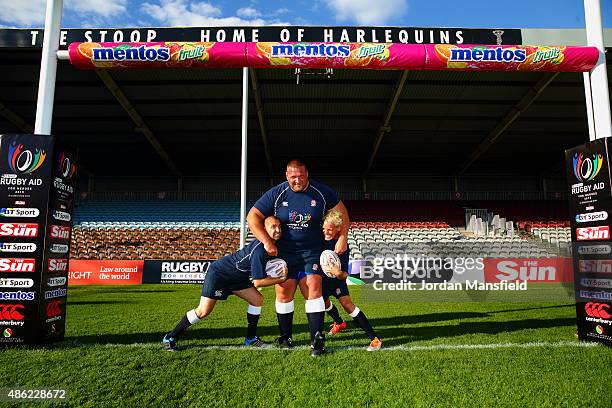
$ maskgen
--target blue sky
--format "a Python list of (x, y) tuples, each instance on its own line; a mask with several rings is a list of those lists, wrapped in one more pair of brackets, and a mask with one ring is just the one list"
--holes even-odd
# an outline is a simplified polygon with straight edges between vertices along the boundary
[[(553, 28), (584, 28), (583, 0), (466, 0), (462, 1), (440, 0), (239, 0), (224, 1), (176, 0), (64, 0), (63, 27), (124, 27), (270, 25), (336, 25), (452, 27)], [(0, 27), (43, 27), (45, 0), (0, 0)], [(601, 0), (604, 27), (612, 27), (612, 0)]]

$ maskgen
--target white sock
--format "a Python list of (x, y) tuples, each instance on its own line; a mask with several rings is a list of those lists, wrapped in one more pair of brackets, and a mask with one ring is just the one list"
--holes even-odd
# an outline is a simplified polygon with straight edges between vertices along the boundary
[(197, 315), (194, 308), (193, 310), (188, 311), (186, 315), (188, 320), (192, 325), (195, 324), (201, 320)]

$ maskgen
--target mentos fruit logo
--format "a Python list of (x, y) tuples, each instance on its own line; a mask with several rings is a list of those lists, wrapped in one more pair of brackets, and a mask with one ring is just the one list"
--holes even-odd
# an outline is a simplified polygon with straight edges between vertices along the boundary
[(37, 208), (0, 208), (0, 217), (5, 217), (28, 218), (34, 218), (39, 216), (40, 212)]
[(57, 225), (52, 225), (50, 229), (50, 234), (48, 235), (52, 238), (63, 239), (69, 239), (70, 235), (70, 227), (59, 226)]
[(35, 272), (35, 259), (8, 258), (0, 259), (0, 272)]
[(557, 59), (561, 56), (562, 58), (562, 50), (556, 47), (545, 47), (544, 50), (538, 50), (534, 55), (532, 63), (536, 63), (542, 61), (553, 61)]
[(9, 146), (8, 153), (8, 165), (12, 172), (19, 174), (28, 174), (33, 172), (39, 168), (43, 164), (46, 157), (45, 151), (37, 148), (33, 151), (29, 149), (25, 149), (23, 144), (18, 144), (14, 142)]
[(7, 237), (38, 237), (38, 224), (9, 223), (0, 223), (0, 236)]
[(170, 61), (170, 49), (166, 47), (149, 47), (145, 45), (142, 45), (138, 47), (132, 47), (125, 45), (125, 46), (93, 48), (92, 51), (92, 61)]
[(609, 226), (596, 226), (592, 227), (584, 227), (576, 229), (577, 241), (603, 240), (609, 240), (610, 236), (610, 231)]
[(459, 48), (452, 48), (450, 51), (450, 61), (457, 62), (478, 62), (482, 61), (489, 62), (517, 62), (521, 63), (526, 61), (527, 52), (525, 49), (507, 48), (498, 47), (496, 48), (483, 49)]
[(574, 174), (577, 180), (583, 182), (591, 181), (597, 176), (601, 169), (603, 164), (603, 156), (600, 154), (593, 154), (592, 158), (588, 157), (584, 157), (582, 153), (576, 153), (573, 157), (573, 168)]
[(294, 44), (275, 44), (271, 46), (271, 57), (316, 57), (321, 58), (338, 57), (345, 58), (350, 56), (350, 45), (334, 44), (303, 44), (298, 43)]
[(575, 217), (576, 222), (581, 223), (588, 222), (592, 222), (603, 221), (607, 219), (608, 219), (608, 213), (605, 211), (602, 211), (598, 212), (578, 214)]
[(73, 178), (73, 177), (76, 172), (76, 168), (75, 164), (71, 162), (70, 158), (66, 156), (65, 152), (60, 152), (58, 159), (59, 171), (61, 175), (64, 179), (69, 179)]

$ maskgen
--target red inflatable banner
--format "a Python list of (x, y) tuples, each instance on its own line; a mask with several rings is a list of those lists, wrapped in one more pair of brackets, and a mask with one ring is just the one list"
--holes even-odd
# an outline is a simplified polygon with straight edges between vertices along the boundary
[(249, 67), (260, 68), (337, 68), (360, 69), (391, 69), (414, 70), (424, 69), (426, 60), (425, 48), (421, 45), (411, 46), (404, 44), (380, 43), (286, 43), (260, 42), (258, 43), (247, 43), (247, 63)]
[(596, 65), (599, 55), (597, 49), (593, 47), (545, 46), (501, 46), (479, 45), (459, 45), (438, 44), (434, 45), (425, 45), (427, 58), (425, 69), (434, 70), (448, 70), (513, 71), (571, 72), (584, 72), (589, 71)]
[(246, 66), (246, 48), (244, 43), (187, 42), (157, 42), (135, 43), (103, 43), (88, 42), (84, 43), (72, 43), (69, 47), (69, 53), (71, 64), (80, 69), (113, 68), (213, 68), (238, 68)]
[(238, 68), (242, 67), (265, 68), (332, 68), (406, 70), (467, 70), (492, 71), (587, 72), (595, 66), (599, 55), (595, 47), (550, 46), (510, 46), (476, 45), (372, 43), (291, 43), (269, 42), (248, 43), (240, 42), (160, 42), (138, 43), (91, 43), (72, 43), (69, 48), (70, 61), (75, 67), (83, 69), (110, 68)]

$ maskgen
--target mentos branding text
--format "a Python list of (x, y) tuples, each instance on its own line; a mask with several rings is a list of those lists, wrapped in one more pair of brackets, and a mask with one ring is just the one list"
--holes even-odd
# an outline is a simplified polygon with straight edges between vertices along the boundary
[(143, 45), (138, 47), (122, 48), (114, 48), (110, 47), (94, 48), (92, 51), (92, 60), (95, 61), (169, 61), (170, 57), (170, 49), (166, 47), (150, 47)]
[(451, 49), (450, 61), (465, 62), (481, 62), (479, 61), (487, 62), (491, 61), (496, 62), (517, 62), (521, 63), (526, 61), (526, 50), (522, 49), (508, 48), (497, 47), (492, 49), (483, 49), (457, 48)]
[(45, 299), (50, 299), (59, 297), (66, 296), (67, 292), (67, 290), (63, 288), (59, 288), (61, 289), (57, 289), (49, 291), (45, 291), (44, 294)]

